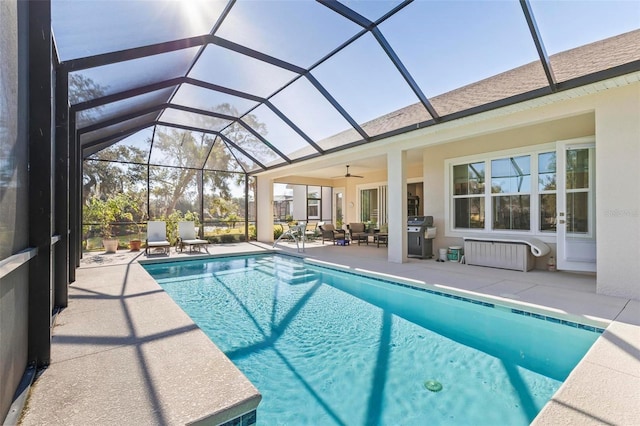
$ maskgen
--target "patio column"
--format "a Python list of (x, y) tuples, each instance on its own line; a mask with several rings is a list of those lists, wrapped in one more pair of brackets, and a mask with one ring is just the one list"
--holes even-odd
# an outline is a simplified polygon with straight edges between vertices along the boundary
[(20, 3), (20, 12), (28, 14), (28, 28), (28, 75), (29, 101), (28, 108), (29, 124), (29, 246), (37, 248), (37, 255), (29, 261), (28, 361), (39, 366), (49, 365), (51, 356), (51, 317), (53, 305), (53, 286), (55, 271), (52, 245), (53, 215), (53, 204), (52, 193), (54, 189), (53, 162), (54, 151), (52, 128), (52, 45), (50, 1)]
[(67, 87), (68, 83), (68, 74), (56, 68), (55, 103), (55, 120), (56, 124), (55, 135), (55, 166), (53, 175), (55, 179), (55, 232), (60, 237), (55, 247), (55, 289), (54, 306), (66, 307), (68, 303), (69, 263), (69, 250), (70, 246), (69, 235), (69, 141), (68, 116), (69, 112)]
[(407, 203), (406, 160), (407, 156), (406, 151), (397, 150), (393, 150), (387, 153), (388, 207), (388, 230), (390, 238), (388, 244), (388, 262), (403, 263), (407, 261), (407, 235), (406, 231), (407, 223)]
[(603, 94), (595, 114), (596, 144), (596, 185), (597, 283), (597, 293), (640, 300), (640, 288), (638, 280), (640, 273), (640, 263), (637, 258), (640, 251), (640, 192), (637, 188), (638, 182), (637, 166), (640, 161), (640, 90), (625, 90), (615, 89)]
[(273, 236), (273, 180), (265, 177), (260, 176), (256, 178), (256, 196), (257, 210), (256, 217), (257, 239), (258, 241), (268, 243), (274, 241)]

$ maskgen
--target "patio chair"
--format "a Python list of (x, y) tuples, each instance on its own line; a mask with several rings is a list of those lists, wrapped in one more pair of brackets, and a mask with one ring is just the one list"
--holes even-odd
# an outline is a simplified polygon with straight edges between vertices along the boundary
[(340, 229), (340, 230), (336, 229), (334, 225), (330, 223), (326, 223), (320, 224), (319, 222), (318, 227), (321, 231), (322, 245), (327, 240), (335, 242), (335, 240), (346, 239), (346, 232)]
[(305, 239), (309, 241), (315, 240), (317, 236), (317, 223), (307, 223), (306, 226), (304, 234), (305, 235)]
[(347, 227), (350, 233), (351, 241), (357, 241), (359, 246), (361, 242), (365, 242), (368, 246), (369, 238), (370, 234), (366, 232), (366, 225), (363, 223), (351, 223), (347, 225)]
[(167, 240), (166, 229), (166, 222), (162, 221), (147, 221), (147, 234), (145, 251), (145, 255), (149, 255), (149, 250), (159, 251), (161, 250), (163, 254), (169, 255), (170, 245), (169, 241)]
[(209, 244), (207, 240), (199, 239), (196, 234), (195, 224), (194, 221), (182, 221), (178, 223), (178, 243), (175, 249), (179, 248), (182, 252), (188, 245), (190, 253), (195, 247), (199, 252), (201, 247), (204, 247), (209, 254), (207, 246)]
[(388, 224), (384, 224), (380, 227), (380, 231), (378, 233), (374, 234), (374, 242), (378, 243), (377, 244), (378, 249), (379, 248), (381, 244), (382, 244), (388, 247)]
[(294, 240), (293, 233), (295, 230), (295, 226), (291, 226), (287, 223), (280, 223), (279, 226), (281, 227), (282, 231), (281, 235), (278, 239), (278, 240), (283, 239), (290, 240)]

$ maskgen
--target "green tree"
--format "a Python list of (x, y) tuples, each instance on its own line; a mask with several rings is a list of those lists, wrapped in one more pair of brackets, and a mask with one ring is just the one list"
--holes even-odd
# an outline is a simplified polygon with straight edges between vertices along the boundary
[[(172, 167), (154, 168), (152, 193), (156, 207), (153, 214), (157, 216), (167, 216), (177, 208), (199, 210), (199, 201), (205, 194), (214, 201), (207, 203), (206, 208), (210, 209), (210, 214), (222, 217), (230, 213), (238, 213), (238, 208), (226, 202), (216, 200), (231, 200), (231, 187), (244, 184), (245, 175), (239, 172), (248, 171), (254, 168), (254, 164), (249, 164), (244, 156), (234, 156), (224, 140), (212, 134), (172, 129), (157, 130), (153, 148), (157, 153), (156, 158), (161, 158)], [(241, 125), (234, 123), (230, 125), (223, 119), (204, 117), (199, 124), (204, 128), (226, 128), (222, 133), (236, 144), (259, 158), (264, 155), (273, 155), (272, 151)], [(254, 115), (248, 115), (241, 119), (259, 132), (266, 134), (266, 126), (258, 121)], [(211, 109), (230, 116), (239, 116), (238, 112), (232, 105), (225, 103)], [(201, 168), (206, 168), (202, 179), (199, 174)]]
[(239, 216), (236, 214), (232, 213), (228, 215), (227, 216), (225, 219), (227, 222), (229, 227), (231, 228), (235, 228), (236, 223), (240, 221), (241, 220)]
[[(260, 140), (244, 126), (237, 122), (234, 122), (225, 127), (222, 133), (225, 137), (241, 148), (248, 154), (265, 164), (278, 160), (278, 155), (267, 145)], [(268, 130), (266, 124), (259, 121), (256, 115), (252, 114), (247, 114), (241, 117), (242, 122), (266, 139), (268, 138)], [(239, 117), (239, 111), (233, 106), (227, 103), (223, 103), (214, 108), (214, 111), (230, 116)], [(240, 164), (244, 171), (252, 171), (258, 166), (249, 158), (241, 155), (234, 159)], [(225, 167), (215, 168), (221, 170), (232, 171)]]
[[(114, 145), (101, 151), (94, 156), (95, 160), (86, 160), (83, 164), (83, 204), (86, 205), (87, 199), (91, 196), (96, 196), (105, 199), (120, 193), (135, 193), (138, 199), (146, 198), (146, 159), (147, 153), (138, 148), (124, 145)], [(142, 204), (139, 209), (144, 210)]]
[(153, 149), (159, 151), (155, 158), (162, 158), (164, 163), (172, 167), (154, 167), (152, 171), (152, 187), (151, 194), (154, 198), (156, 206), (153, 213), (156, 216), (169, 216), (182, 200), (182, 208), (188, 208), (192, 210), (199, 210), (199, 202), (202, 192), (200, 177), (201, 169), (215, 136), (205, 133), (198, 133), (185, 130), (167, 129), (167, 131), (157, 131)]
[(104, 238), (110, 238), (114, 235), (112, 227), (115, 222), (127, 221), (129, 222), (133, 221), (133, 214), (137, 212), (137, 206), (135, 200), (130, 197), (126, 194), (120, 193), (105, 199), (101, 199), (95, 196), (90, 197), (84, 210), (84, 217), (86, 222), (91, 223), (99, 223), (101, 227), (101, 233)]
[(225, 196), (222, 194), (218, 194), (218, 196), (214, 196), (211, 201), (208, 207), (210, 213), (212, 217), (217, 218), (222, 218), (231, 214), (237, 213), (237, 206), (231, 198), (230, 196)]
[[(104, 96), (108, 89), (108, 86), (103, 86), (95, 82), (90, 78), (78, 73), (70, 73), (68, 77), (69, 79), (69, 104), (74, 105), (86, 101), (98, 98)], [(84, 122), (88, 123), (92, 123), (96, 121), (100, 112), (104, 108), (101, 106), (90, 109), (83, 110), (78, 113), (77, 121), (79, 124)]]
[[(240, 153), (215, 134), (158, 126), (153, 141), (149, 140), (152, 151), (150, 156), (147, 151), (120, 143), (105, 149), (94, 155), (94, 160), (85, 160), (85, 174), (83, 178), (84, 200), (85, 204), (90, 196), (94, 195), (104, 199), (121, 192), (131, 194), (141, 202), (141, 211), (145, 211), (147, 172), (147, 162), (150, 157), (149, 172), (151, 204), (149, 208), (150, 216), (155, 218), (168, 217), (175, 211), (200, 211), (200, 202), (205, 196), (205, 206), (211, 217), (223, 218), (231, 214), (244, 214), (243, 200), (232, 200), (232, 188), (244, 188), (245, 172), (256, 168), (250, 159)], [(256, 158), (275, 158), (275, 153), (241, 125), (217, 118), (200, 117), (193, 127), (226, 129), (221, 132)], [(259, 132), (266, 135), (266, 126), (258, 122), (256, 116), (248, 115), (241, 119)], [(230, 104), (222, 104), (212, 109), (231, 116), (238, 116), (238, 112)]]

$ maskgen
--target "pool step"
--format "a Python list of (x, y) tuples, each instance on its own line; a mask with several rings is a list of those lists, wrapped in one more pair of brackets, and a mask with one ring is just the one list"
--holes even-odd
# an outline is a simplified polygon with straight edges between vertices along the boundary
[(297, 284), (309, 283), (318, 279), (318, 273), (307, 270), (306, 266), (298, 261), (289, 261), (289, 260), (276, 257), (266, 262), (261, 262), (258, 268), (273, 275), (274, 276), (285, 283), (294, 285)]
[(291, 285), (301, 284), (308, 283), (312, 282), (318, 279), (318, 274), (314, 272), (305, 273), (291, 274), (287, 271), (277, 270), (275, 275), (279, 280)]

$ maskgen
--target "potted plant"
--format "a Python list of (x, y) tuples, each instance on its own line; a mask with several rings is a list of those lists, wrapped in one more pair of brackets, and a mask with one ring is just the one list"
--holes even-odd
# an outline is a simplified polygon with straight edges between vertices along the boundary
[(101, 225), (101, 230), (102, 240), (106, 253), (116, 253), (118, 245), (118, 239), (113, 236), (113, 223), (119, 220), (125, 219), (129, 221), (133, 221), (133, 217), (131, 213), (124, 210), (131, 205), (129, 198), (123, 194), (118, 194), (106, 200), (103, 200), (95, 196), (90, 198), (87, 206), (86, 219), (97, 222)]
[(135, 222), (132, 222), (136, 225), (137, 229), (137, 238), (132, 239), (131, 238), (129, 242), (130, 250), (133, 251), (140, 251), (142, 242), (141, 237), (141, 232), (139, 223)]
[[(132, 220), (131, 222), (136, 226), (137, 232), (137, 238), (130, 239), (129, 244), (131, 251), (140, 251), (142, 243), (140, 222), (144, 220), (144, 217), (140, 217), (140, 221), (136, 221)], [(136, 204), (132, 203), (131, 207), (135, 212), (139, 212)]]

